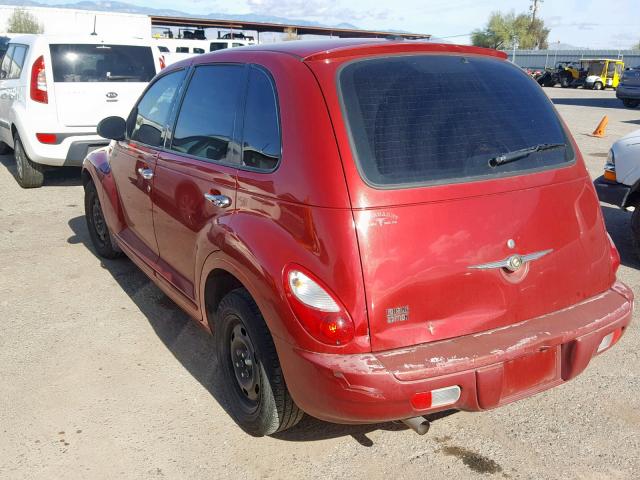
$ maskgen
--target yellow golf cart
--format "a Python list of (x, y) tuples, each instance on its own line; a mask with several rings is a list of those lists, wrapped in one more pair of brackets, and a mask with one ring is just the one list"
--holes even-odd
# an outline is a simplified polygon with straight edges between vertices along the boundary
[(610, 87), (614, 89), (618, 86), (620, 78), (624, 69), (624, 62), (620, 60), (610, 59), (596, 59), (592, 60), (581, 60), (581, 66), (586, 72), (586, 76), (583, 87), (588, 89), (601, 90)]

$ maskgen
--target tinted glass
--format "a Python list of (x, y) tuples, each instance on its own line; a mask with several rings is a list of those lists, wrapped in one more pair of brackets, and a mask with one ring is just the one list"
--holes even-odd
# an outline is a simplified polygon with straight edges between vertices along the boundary
[(169, 48), (163, 46), (159, 46), (158, 48), (160, 52), (166, 53), (170, 53), (170, 52)]
[(11, 68), (12, 58), (15, 47), (15, 45), (9, 45), (8, 49), (3, 58), (2, 63), (0, 70), (1, 70), (0, 75), (0, 79), (6, 79), (9, 75)]
[(25, 58), (27, 50), (27, 47), (22, 45), (16, 45), (12, 55), (10, 70), (7, 78), (16, 79), (20, 77), (24, 63)]
[(132, 112), (127, 122), (127, 129), (129, 138), (138, 142), (155, 147), (161, 147), (164, 143), (164, 128), (168, 119), (173, 101), (185, 74), (184, 69), (166, 75), (157, 80), (146, 92), (136, 107)]
[(172, 142), (172, 149), (178, 152), (218, 162), (237, 162), (230, 148), (233, 137), (240, 96), (245, 90), (245, 69), (240, 66), (220, 65), (218, 66), (204, 66), (196, 68), (188, 87), (179, 113)]
[(229, 46), (228, 45), (226, 42), (222, 43), (217, 42), (214, 42), (210, 43), (210, 51), (215, 51), (225, 49)]
[(176, 49), (176, 53), (189, 53), (189, 48), (187, 47), (177, 47)]
[(206, 53), (205, 52), (205, 50), (201, 48), (193, 48), (193, 53), (200, 54)]
[(243, 165), (263, 170), (271, 170), (275, 168), (280, 157), (281, 149), (277, 102), (274, 88), (271, 80), (266, 73), (259, 69), (252, 67), (250, 71), (245, 111), (243, 135)]
[[(383, 58), (353, 62), (344, 68), (339, 77), (344, 111), (360, 171), (370, 183), (381, 186), (465, 181), (560, 165), (572, 161), (573, 153), (564, 131), (549, 100), (535, 82), (510, 63), (490, 58), (427, 55)], [(565, 144), (565, 147), (537, 152), (516, 161), (493, 167), (489, 166), (489, 159), (506, 153), (540, 144)]]
[(95, 45), (85, 44), (51, 44), (50, 49), (54, 82), (149, 82), (156, 73), (154, 59), (151, 47), (141, 46), (113, 45), (101, 44)]

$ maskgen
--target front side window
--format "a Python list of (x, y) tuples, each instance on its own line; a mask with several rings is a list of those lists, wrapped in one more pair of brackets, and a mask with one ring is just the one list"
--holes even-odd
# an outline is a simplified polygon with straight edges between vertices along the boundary
[(51, 44), (50, 49), (54, 82), (148, 82), (155, 76), (156, 72), (154, 57), (151, 47), (145, 46), (98, 44)]
[(187, 47), (177, 47), (176, 49), (176, 53), (189, 53), (189, 48)]
[(245, 67), (230, 65), (208, 65), (196, 68), (186, 91), (176, 124), (171, 147), (174, 151), (214, 162), (234, 163), (238, 161), (231, 148), (234, 137), (238, 109), (241, 95), (244, 91), (245, 83)]
[(149, 88), (131, 113), (127, 122), (128, 139), (154, 147), (162, 147), (165, 139), (165, 126), (170, 114), (171, 106), (185, 74), (184, 69), (166, 75), (160, 78)]
[(277, 101), (274, 86), (269, 76), (262, 69), (251, 67), (249, 75), (249, 81), (246, 99), (243, 134), (243, 148), (242, 161), (243, 165), (252, 168), (269, 171), (275, 168), (280, 158), (281, 150), (281, 145)]
[(193, 53), (198, 54), (204, 54), (205, 52), (205, 50), (201, 48), (193, 48)]
[[(343, 111), (357, 164), (363, 178), (374, 186), (385, 188), (402, 185), (464, 182), (565, 165), (573, 160), (574, 156), (570, 143), (550, 102), (541, 89), (516, 67), (505, 61), (484, 57), (448, 55), (416, 55), (379, 58), (356, 61), (342, 68), (338, 76)], [(491, 159), (538, 145), (553, 145), (511, 161), (491, 166)]]

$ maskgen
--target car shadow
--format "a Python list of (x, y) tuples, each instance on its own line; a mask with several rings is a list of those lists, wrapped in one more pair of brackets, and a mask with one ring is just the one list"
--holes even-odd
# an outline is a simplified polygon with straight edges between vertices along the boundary
[[(45, 170), (43, 187), (55, 187), (78, 186), (82, 184), (81, 175), (81, 169), (77, 167), (58, 167)], [(0, 162), (8, 171), (15, 179), (16, 173), (16, 167), (13, 153), (4, 155), (0, 155)]]
[(607, 229), (621, 257), (621, 264), (630, 268), (640, 269), (640, 259), (636, 253), (633, 243), (630, 223), (631, 213), (617, 207), (601, 204), (602, 211)]
[[(640, 125), (640, 119), (636, 120), (623, 120), (622, 123), (626, 123)], [(639, 112), (640, 110), (640, 109), (638, 110)]]
[[(145, 316), (156, 334), (173, 355), (185, 368), (213, 397), (224, 410), (230, 415), (227, 401), (223, 393), (221, 376), (218, 369), (213, 337), (199, 327), (132, 262), (126, 259), (107, 260), (99, 257), (93, 248), (83, 215), (70, 219), (68, 224), (74, 234), (66, 240), (72, 244), (82, 244), (98, 258), (101, 267), (108, 271)], [(306, 415), (300, 423), (287, 431), (276, 434), (274, 438), (285, 441), (304, 442), (350, 436), (362, 446), (370, 447), (375, 443), (366, 435), (376, 430), (399, 431), (408, 429), (403, 423), (397, 422), (363, 425), (344, 425), (325, 422)], [(431, 422), (457, 412), (450, 411), (426, 416)]]
[(557, 105), (567, 105), (591, 107), (602, 108), (606, 108), (625, 109), (625, 108), (620, 100), (616, 98), (593, 98), (553, 98), (552, 102)]

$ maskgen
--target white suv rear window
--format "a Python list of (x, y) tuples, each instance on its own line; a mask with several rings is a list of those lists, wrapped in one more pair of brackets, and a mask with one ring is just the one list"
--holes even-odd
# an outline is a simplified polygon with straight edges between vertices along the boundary
[(51, 44), (50, 49), (54, 82), (149, 82), (156, 74), (154, 58), (151, 47), (141, 46), (97, 44)]

